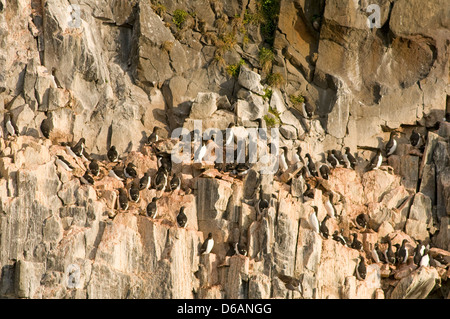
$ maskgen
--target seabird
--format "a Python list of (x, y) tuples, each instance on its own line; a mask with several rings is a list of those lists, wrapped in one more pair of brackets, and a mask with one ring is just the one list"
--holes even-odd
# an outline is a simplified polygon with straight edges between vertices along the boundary
[(417, 240), (418, 243), (414, 251), (414, 263), (417, 265), (421, 264), (420, 263), (420, 261), (423, 255), (424, 249), (425, 251), (425, 247), (422, 243), (421, 240)]
[(94, 184), (94, 180), (92, 176), (89, 175), (89, 171), (87, 169), (84, 174), (80, 179), (83, 184), (88, 184), (92, 185)]
[(128, 178), (136, 178), (137, 176), (136, 165), (131, 162), (129, 162), (125, 168), (124, 171), (125, 176)]
[(139, 183), (139, 188), (140, 190), (147, 189), (150, 187), (151, 183), (151, 176), (147, 173), (145, 173), (143, 177), (140, 178)]
[(156, 200), (157, 202), (157, 198), (155, 195), (152, 200), (147, 206), (146, 211), (148, 216), (153, 219), (156, 217), (158, 209), (157, 210), (157, 205)]
[(305, 183), (306, 187), (307, 188), (303, 194), (303, 197), (305, 197), (309, 198), (314, 199), (314, 189), (312, 189), (309, 183)]
[(301, 152), (302, 150), (301, 146), (298, 146), (297, 148), (297, 152), (294, 152), (292, 155), (292, 160), (291, 158), (292, 164), (295, 164), (299, 162), (303, 162), (303, 160), (301, 156)]
[(174, 175), (170, 181), (170, 184), (169, 184), (171, 191), (179, 190), (181, 186), (181, 180), (179, 176), (178, 175)]
[(397, 147), (397, 142), (395, 138), (397, 136), (397, 132), (396, 131), (392, 131), (390, 134), (390, 138), (385, 147), (386, 155), (387, 157), (393, 154), (395, 151)]
[(332, 236), (334, 240), (340, 243), (345, 246), (347, 245), (347, 243), (345, 239), (338, 231), (339, 230), (335, 230), (335, 231)]
[(332, 154), (331, 150), (328, 150), (327, 153), (327, 157), (326, 159), (334, 169), (335, 168), (338, 166), (338, 162), (337, 160)]
[(304, 102), (306, 103), (302, 103), (302, 108), (303, 116), (308, 119), (310, 119), (312, 117), (314, 110), (313, 106), (311, 104)]
[(403, 239), (401, 246), (397, 252), (397, 262), (400, 263), (406, 263), (406, 262), (408, 258), (408, 251), (406, 247), (407, 240), (405, 239)]
[(209, 254), (211, 251), (214, 245), (214, 241), (213, 238), (212, 233), (209, 233), (207, 238), (202, 245), (199, 252), (203, 255), (205, 254)]
[(9, 135), (14, 136), (18, 133), (14, 123), (13, 124), (12, 118), (10, 113), (5, 113), (4, 121), (6, 129), (9, 134)]
[(257, 205), (257, 209), (258, 215), (262, 215), (265, 210), (265, 209), (269, 208), (269, 202), (261, 196), (263, 195), (261, 194)]
[(176, 219), (178, 224), (181, 228), (185, 228), (187, 223), (187, 217), (185, 213), (184, 214), (185, 207), (183, 206), (181, 207)]
[(376, 152), (376, 155), (372, 158), (370, 162), (366, 167), (366, 172), (371, 170), (375, 170), (379, 168), (381, 165), (383, 159), (381, 151), (382, 150), (378, 148)]
[(363, 256), (360, 256), (360, 262), (356, 269), (356, 274), (358, 279), (360, 280), (364, 280), (366, 277), (366, 268), (365, 261)]
[(171, 154), (166, 152), (159, 152), (157, 155), (157, 160), (158, 168), (162, 168), (166, 169), (166, 171), (170, 173), (172, 169), (172, 167)]
[(375, 263), (380, 263), (380, 256), (378, 252), (379, 252), (378, 245), (378, 243), (375, 243), (374, 247), (371, 252), (372, 256), (372, 260), (373, 259)]
[(366, 228), (367, 224), (368, 224), (369, 218), (367, 214), (363, 213), (362, 213), (358, 215), (355, 220), (357, 225), (362, 228)]
[(319, 233), (320, 229), (319, 228), (319, 224), (317, 216), (317, 212), (318, 208), (317, 207), (312, 205), (311, 207), (313, 207), (314, 211), (310, 214), (309, 219), (309, 223), (312, 228), (315, 232)]
[(313, 177), (317, 177), (318, 175), (314, 162), (313, 162), (311, 157), (309, 153), (308, 153), (305, 155), (308, 159), (307, 167), (310, 173)]
[(395, 264), (395, 255), (392, 249), (392, 245), (391, 240), (388, 236), (387, 240), (388, 244), (388, 248), (386, 249), (384, 253), (386, 261), (391, 264)]
[(49, 139), (49, 135), (51, 130), (50, 125), (50, 120), (49, 118), (45, 118), (41, 123), (40, 125), (40, 129), (42, 133), (45, 138)]
[(341, 152), (337, 150), (331, 150), (332, 154), (336, 159), (338, 161), (339, 165), (346, 168), (346, 163)]
[(73, 171), (74, 167), (66, 160), (65, 159), (64, 157), (60, 155), (56, 155), (57, 157), (56, 161), (55, 162), (66, 170), (70, 172)]
[(122, 188), (120, 188), (119, 191), (119, 195), (118, 199), (120, 208), (123, 210), (127, 210), (129, 206), (128, 198), (126, 190)]
[(68, 146), (73, 153), (73, 154), (70, 155), (76, 154), (74, 155), (77, 155), (73, 157), (81, 157), (83, 156), (83, 152), (85, 147), (85, 140), (82, 136), (82, 138), (80, 138), (78, 142), (72, 147)]
[(168, 180), (168, 172), (162, 167), (159, 169), (158, 170), (155, 179), (155, 189), (158, 191), (165, 190)]
[(107, 157), (110, 162), (117, 162), (119, 158), (119, 156), (115, 146), (113, 146), (115, 145), (111, 146), (107, 153)]
[(322, 164), (319, 169), (319, 172), (323, 179), (328, 180), (328, 178), (330, 174), (330, 170), (327, 164)]
[(352, 155), (349, 147), (345, 147), (345, 155), (347, 159), (350, 164), (350, 167), (353, 169), (355, 169), (356, 164), (356, 160), (354, 156)]
[(357, 233), (353, 233), (352, 236), (353, 236), (353, 240), (351, 244), (351, 248), (358, 250), (362, 250), (363, 249), (363, 245), (357, 238)]
[(427, 249), (425, 249), (422, 257), (420, 261), (420, 262), (419, 266), (422, 267), (422, 266), (427, 267), (430, 265), (430, 261), (429, 250)]
[(140, 191), (138, 186), (137, 183), (132, 183), (132, 184), (129, 190), (129, 195), (130, 199), (134, 202), (138, 202), (140, 198)]
[(422, 137), (420, 133), (416, 132), (416, 130), (413, 130), (411, 135), (410, 138), (410, 142), (412, 146), (416, 148), (420, 148), (422, 145), (422, 141), (423, 143)]
[(328, 215), (332, 218), (335, 218), (335, 209), (332, 203), (333, 197), (333, 193), (331, 192), (327, 192), (325, 198), (327, 199), (324, 201), (324, 205)]
[(100, 171), (99, 165), (97, 160), (93, 159), (89, 164), (89, 169), (93, 176), (98, 176)]
[(120, 181), (122, 181), (126, 180), (126, 175), (125, 177), (124, 170), (120, 168), (117, 167), (121, 164), (119, 164), (114, 167), (114, 168), (110, 170), (108, 175), (111, 177), (115, 178)]
[(322, 221), (319, 228), (320, 232), (324, 237), (326, 239), (328, 239), (329, 235), (329, 230), (327, 226), (326, 225), (326, 221), (331, 217), (328, 215), (326, 215), (324, 219)]
[(147, 143), (151, 145), (159, 140), (159, 135), (158, 137), (157, 130), (160, 128), (157, 126), (156, 125), (153, 129), (152, 133), (150, 135), (147, 140)]

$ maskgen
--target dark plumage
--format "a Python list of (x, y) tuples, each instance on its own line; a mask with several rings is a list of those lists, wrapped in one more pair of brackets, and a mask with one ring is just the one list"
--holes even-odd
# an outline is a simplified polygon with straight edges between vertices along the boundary
[(119, 198), (118, 196), (119, 205), (120, 209), (125, 210), (127, 210), (129, 206), (129, 203), (127, 193), (125, 189), (121, 188), (119, 190)]
[(100, 171), (99, 165), (97, 160), (93, 159), (89, 164), (89, 169), (93, 176), (98, 176)]
[(207, 238), (203, 243), (199, 251), (200, 254), (209, 254), (211, 251), (214, 245), (214, 241), (213, 238), (212, 233), (209, 233)]
[(338, 163), (335, 157), (332, 155), (331, 150), (328, 150), (327, 153), (327, 157), (326, 159), (334, 169), (335, 168), (338, 166)]
[(360, 280), (364, 280), (366, 277), (367, 272), (365, 262), (365, 260), (363, 256), (360, 256), (360, 261), (356, 269), (357, 278)]
[(309, 183), (305, 183), (306, 187), (307, 188), (303, 194), (303, 197), (305, 197), (313, 199), (314, 197), (314, 189), (312, 189)]
[(117, 165), (112, 169), (109, 172), (109, 176), (112, 177), (113, 177), (121, 181), (127, 180), (126, 179), (126, 175), (125, 177), (124, 170), (118, 166), (121, 164)]
[(307, 167), (310, 173), (313, 177), (317, 177), (318, 175), (315, 165), (309, 153), (305, 154), (308, 160), (307, 163)]
[(74, 168), (64, 157), (60, 155), (55, 155), (57, 156), (57, 160), (55, 162), (61, 166), (68, 171), (72, 171)]
[(347, 245), (347, 243), (344, 237), (336, 230), (335, 231), (332, 236), (333, 240), (334, 240), (340, 243), (345, 246)]
[(413, 147), (420, 147), (422, 143), (422, 139), (421, 134), (414, 130), (413, 130), (410, 137), (410, 142)]
[(397, 142), (395, 139), (398, 133), (396, 131), (392, 131), (390, 134), (390, 138), (385, 147), (386, 155), (387, 156), (388, 156), (392, 155), (395, 151), (397, 147)]
[(145, 173), (143, 177), (139, 179), (139, 188), (140, 190), (147, 189), (150, 187), (151, 183), (151, 178), (149, 174), (147, 173)]
[(327, 164), (322, 164), (319, 169), (320, 175), (321, 175), (323, 179), (328, 180), (328, 178), (330, 174), (330, 170)]
[(84, 149), (85, 145), (85, 139), (82, 137), (71, 149), (76, 156), (81, 157), (83, 154)]
[(159, 127), (155, 126), (153, 129), (152, 133), (150, 135), (147, 140), (147, 143), (151, 145), (159, 140), (159, 134), (158, 136), (157, 132), (159, 129)]
[(341, 152), (337, 150), (333, 150), (331, 151), (333, 155), (341, 166), (346, 167), (346, 163), (343, 157)]
[(181, 180), (179, 176), (178, 175), (174, 175), (170, 181), (170, 188), (172, 191), (177, 190), (180, 188), (181, 184)]
[(8, 135), (14, 136), (18, 135), (18, 130), (12, 118), (10, 113), (5, 113), (4, 118), (4, 123), (8, 133), (10, 134)]
[(388, 243), (388, 247), (386, 251), (384, 252), (387, 262), (391, 264), (395, 264), (395, 255), (392, 249), (392, 245), (391, 240), (388, 236), (387, 241)]
[(184, 214), (185, 206), (181, 207), (178, 215), (177, 216), (177, 221), (178, 225), (182, 228), (186, 227), (187, 221), (187, 217), (185, 213)]
[(362, 242), (359, 241), (357, 237), (357, 233), (353, 233), (352, 236), (353, 234), (353, 240), (351, 244), (351, 248), (358, 250), (362, 250), (363, 249), (363, 245)]
[(88, 171), (85, 171), (84, 175), (79, 179), (81, 180), (83, 184), (88, 184), (92, 185), (94, 184), (94, 180), (92, 176), (90, 176)]
[(165, 190), (168, 180), (168, 173), (162, 166), (160, 169), (159, 168), (155, 177), (155, 189), (158, 191)]
[(378, 148), (375, 155), (371, 160), (369, 164), (367, 165), (365, 170), (366, 172), (374, 169), (378, 169), (380, 167), (382, 162), (382, 158), (381, 149)]
[(369, 216), (363, 212), (356, 217), (356, 224), (362, 228), (366, 228), (369, 220)]
[(129, 178), (136, 178), (137, 176), (136, 165), (131, 162), (129, 162), (125, 168), (124, 171), (126, 177)]
[(147, 206), (146, 210), (147, 214), (149, 217), (154, 219), (156, 217), (157, 213), (157, 199), (155, 196), (150, 203)]
[(420, 264), (420, 261), (423, 255), (423, 252), (425, 247), (422, 243), (421, 240), (418, 240), (418, 243), (414, 251), (414, 259), (413, 259), (415, 264), (418, 265)]
[(408, 256), (408, 251), (406, 247), (407, 240), (405, 239), (404, 239), (401, 246), (397, 252), (397, 262), (400, 263), (406, 263)]
[(329, 230), (326, 224), (326, 221), (331, 217), (328, 215), (326, 215), (324, 219), (322, 221), (319, 228), (320, 233), (324, 236), (325, 239), (328, 239), (329, 235)]
[(356, 164), (356, 160), (354, 156), (352, 155), (349, 147), (345, 147), (344, 150), (345, 148), (345, 155), (346, 155), (352, 169), (355, 169)]
[(129, 190), (129, 194), (130, 198), (133, 202), (138, 202), (140, 198), (140, 191), (138, 185), (135, 183), (133, 183), (130, 188)]
[(115, 146), (113, 146), (115, 145), (111, 146), (107, 153), (107, 157), (110, 162), (117, 162), (119, 158), (119, 156)]

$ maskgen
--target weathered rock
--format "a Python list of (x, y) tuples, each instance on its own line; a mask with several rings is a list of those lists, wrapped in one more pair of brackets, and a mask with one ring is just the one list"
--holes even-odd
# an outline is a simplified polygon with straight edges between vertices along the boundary
[(417, 239), (424, 240), (429, 237), (429, 232), (428, 234), (427, 228), (429, 228), (430, 222), (432, 223), (431, 199), (425, 195), (421, 193), (416, 193), (414, 200), (411, 206), (409, 216), (405, 226), (405, 232), (412, 237)]
[(197, 119), (204, 119), (210, 117), (217, 109), (217, 104), (218, 94), (214, 93), (206, 93), (201, 92), (197, 96), (192, 105), (190, 113), (190, 118)]
[(388, 299), (425, 299), (435, 286), (436, 284), (440, 283), (440, 278), (436, 269), (428, 267), (421, 267), (416, 271), (410, 274), (411, 275), (400, 280), (394, 289), (391, 293)]
[(243, 64), (240, 68), (240, 70), (238, 78), (238, 83), (243, 87), (257, 94), (262, 95), (264, 94), (263, 87), (260, 82), (261, 80), (261, 76), (257, 73), (252, 71), (247, 67)]

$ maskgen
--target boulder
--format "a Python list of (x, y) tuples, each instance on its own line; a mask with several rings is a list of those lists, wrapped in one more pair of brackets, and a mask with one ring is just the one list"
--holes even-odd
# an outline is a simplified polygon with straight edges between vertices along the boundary
[(200, 92), (197, 96), (192, 104), (190, 114), (190, 118), (195, 119), (205, 119), (210, 117), (217, 109), (217, 101), (220, 96), (216, 93), (208, 93)]
[(261, 76), (257, 73), (253, 71), (250, 70), (247, 66), (243, 65), (240, 68), (240, 70), (238, 78), (238, 83), (243, 87), (257, 94), (262, 95), (264, 94), (263, 87), (260, 82), (261, 80)]
[(425, 267), (421, 267), (416, 271), (412, 272), (411, 275), (404, 278), (399, 281), (391, 293), (388, 299), (425, 299), (433, 289), (436, 285), (440, 283), (440, 278), (438, 273), (435, 268)]

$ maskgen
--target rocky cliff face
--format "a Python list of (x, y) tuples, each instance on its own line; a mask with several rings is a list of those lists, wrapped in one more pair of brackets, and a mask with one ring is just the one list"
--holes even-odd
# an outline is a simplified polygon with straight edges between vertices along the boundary
[[(2, 131), (0, 162), (0, 296), (8, 298), (420, 298), (431, 297), (449, 298), (450, 227), (449, 105), (450, 9), (444, 0), (422, 1), (365, 1), (345, 3), (338, 1), (237, 0), (223, 1), (132, 1), (0, 0), (0, 104)], [(166, 139), (178, 126), (193, 130), (195, 120), (202, 120), (202, 128), (225, 129), (231, 121), (242, 128), (257, 127), (259, 118), (267, 126), (280, 128), (280, 143), (291, 149), (299, 146), (317, 162), (325, 160), (325, 151), (348, 146), (358, 159), (357, 169), (333, 168), (328, 180), (313, 178), (307, 180), (314, 188), (313, 199), (303, 197), (304, 185), (297, 173), (301, 167), (291, 168), (291, 174), (263, 175), (255, 167), (244, 177), (234, 177), (206, 164), (174, 164), (172, 172), (182, 174), (181, 190), (160, 192), (153, 188), (140, 191), (141, 199), (124, 211), (117, 207), (117, 189), (130, 186), (107, 175), (112, 166), (104, 156), (111, 145), (116, 146), (124, 163), (136, 163), (139, 178), (147, 171), (154, 179), (158, 166), (154, 149), (144, 143), (156, 125), (161, 128), (158, 148), (170, 150), (176, 140)], [(360, 251), (314, 232), (308, 218), (316, 205), (320, 222), (327, 214), (323, 198), (332, 191), (336, 216), (326, 222), (330, 233), (341, 232), (349, 239), (355, 232), (364, 247)], [(83, 136), (89, 153), (101, 162), (101, 173), (90, 186), (80, 181), (90, 161), (69, 157), (62, 142), (77, 142)], [(388, 237), (394, 246), (406, 239), (410, 257), (406, 264), (394, 265), (373, 261), (371, 252), (377, 242), (384, 251)], [(401, 132), (395, 154), (384, 158), (382, 169), (365, 172), (363, 168), (377, 146), (383, 148), (392, 129)], [(430, 247), (431, 265), (418, 267), (411, 261), (418, 239)], [(368, 28), (366, 7), (372, 3), (379, 4), (380, 28)], [(199, 248), (210, 231), (216, 241), (211, 254), (199, 255)], [(358, 281), (355, 271), (361, 255), (366, 258), (367, 279)], [(413, 129), (425, 137), (422, 149), (411, 146), (409, 139)], [(154, 219), (146, 215), (146, 205), (158, 196), (158, 215)], [(179, 228), (175, 219), (182, 205), (188, 218), (187, 228)], [(70, 173), (56, 163), (57, 155), (64, 155), (75, 168)], [(255, 210), (262, 192), (271, 205), (262, 215)], [(9, 136), (4, 115), (10, 114), (19, 136)], [(247, 255), (230, 254), (230, 245), (237, 242), (247, 249)], [(368, 226), (361, 229), (355, 219), (361, 213), (368, 214)], [(45, 138), (40, 127), (44, 120), (50, 127), (49, 137)], [(312, 117), (303, 115), (302, 104), (314, 109)]]

